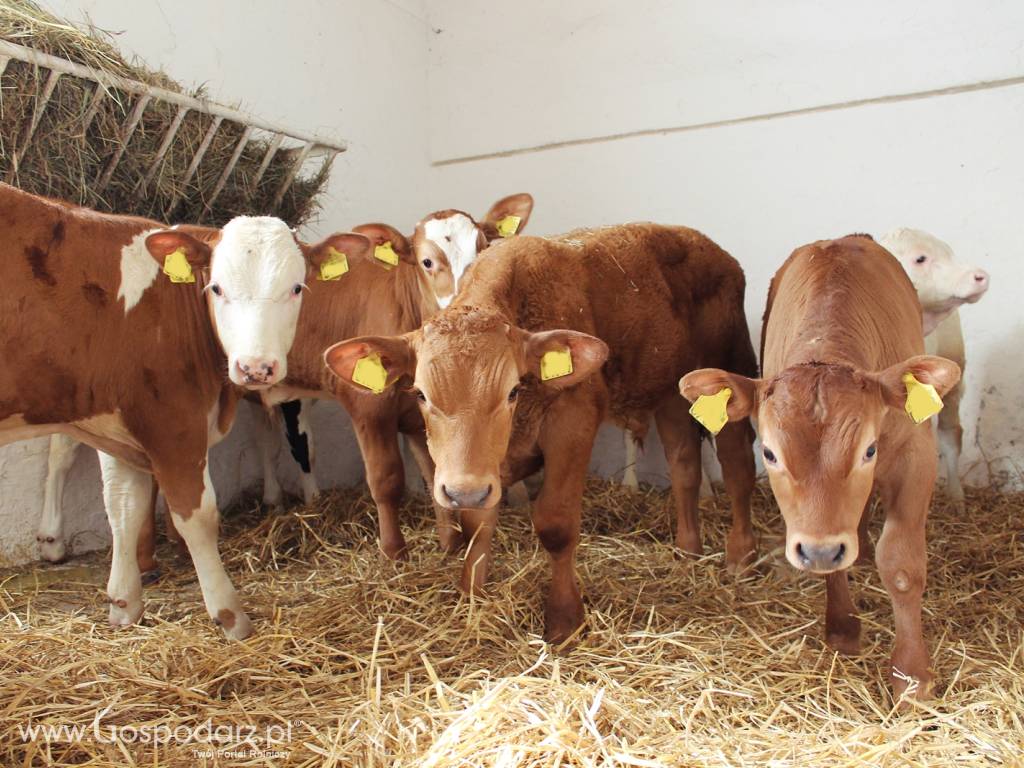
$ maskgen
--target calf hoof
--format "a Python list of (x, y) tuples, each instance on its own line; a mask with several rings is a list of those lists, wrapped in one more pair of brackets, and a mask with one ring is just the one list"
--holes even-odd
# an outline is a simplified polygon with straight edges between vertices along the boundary
[(144, 606), (141, 599), (135, 600), (115, 599), (111, 597), (108, 615), (108, 621), (111, 627), (120, 628), (131, 626), (137, 623), (142, 617), (144, 610)]
[(702, 557), (704, 553), (702, 544), (700, 540), (699, 536), (689, 536), (677, 535), (674, 544), (677, 556), (685, 555), (695, 557)]
[(756, 561), (757, 553), (756, 541), (751, 533), (747, 532), (736, 536), (730, 534), (726, 543), (726, 561), (727, 571), (733, 574), (740, 573), (752, 565)]
[(578, 607), (574, 607), (568, 610), (561, 610), (557, 611), (550, 609), (546, 611), (545, 623), (544, 640), (553, 645), (562, 645), (571, 639), (574, 641), (578, 638), (574, 637), (584, 624), (585, 615), (582, 603)]
[(382, 550), (388, 559), (395, 561), (406, 561), (409, 557), (407, 545), (403, 537), (395, 540), (382, 540), (380, 544)]
[(219, 610), (218, 614), (212, 617), (213, 623), (221, 628), (227, 638), (237, 640), (243, 640), (253, 634), (253, 626), (245, 611), (224, 608)]
[(48, 536), (37, 536), (39, 547), (40, 555), (42, 559), (53, 563), (61, 563), (66, 557), (67, 554), (65, 542), (59, 538)]
[(905, 674), (893, 666), (890, 670), (890, 679), (893, 689), (894, 698), (898, 710), (903, 711), (908, 709), (912, 706), (909, 700), (925, 701), (931, 699), (934, 694), (934, 678), (930, 671), (926, 670), (919, 674)]
[(861, 652), (860, 627), (860, 623), (859, 619), (854, 619), (855, 627), (831, 629), (826, 629), (826, 643), (834, 650), (844, 656), (858, 656)]
[(276, 495), (270, 496), (264, 495), (262, 499), (262, 505), (269, 509), (281, 508), (283, 503), (283, 497), (280, 493)]
[(141, 582), (143, 586), (149, 586), (158, 582), (163, 575), (159, 566), (156, 566), (152, 568), (141, 572)]

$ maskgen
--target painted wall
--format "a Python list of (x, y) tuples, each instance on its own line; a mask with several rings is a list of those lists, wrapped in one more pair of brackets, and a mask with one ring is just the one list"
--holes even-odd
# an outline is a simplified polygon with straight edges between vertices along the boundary
[[(454, 198), (477, 200), (512, 191), (531, 191), (537, 200), (529, 230), (539, 234), (639, 219), (686, 224), (704, 231), (741, 261), (748, 275), (747, 314), (756, 340), (770, 276), (795, 246), (818, 239), (908, 225), (930, 231), (949, 242), (962, 260), (980, 264), (993, 274), (993, 287), (981, 303), (962, 310), (968, 357), (964, 462), (968, 482), (1010, 481), (1019, 486), (1024, 462), (1024, 360), (1019, 353), (1024, 324), (1018, 297), (1024, 274), (1021, 214), (1024, 198), (1024, 47), (1020, 43), (1024, 6), (1016, 2), (777, 3), (574, 0), (557, 4), (525, 0), (510, 14), (467, 0), (428, 2), (430, 28), (431, 204)], [(594, 454), (594, 468), (613, 473), (624, 466), (620, 437), (606, 429)], [(641, 479), (666, 482), (665, 462), (653, 437), (641, 463)], [(979, 90), (943, 95), (923, 92), (967, 86)], [(983, 85), (1013, 77), (1017, 84)]]
[[(310, 239), (367, 221), (386, 221), (410, 228), (426, 211), (427, 138), (419, 128), (426, 115), (426, 30), (422, 0), (306, 0), (294, 6), (246, 0), (180, 0), (171, 4), (157, 0), (42, 0), (52, 11), (76, 22), (87, 18), (99, 28), (113, 32), (124, 55), (135, 55), (185, 85), (204, 85), (211, 98), (235, 104), (262, 118), (349, 141), (349, 151), (337, 157), (319, 218), (302, 232)], [(41, 509), (48, 440), (44, 439), (0, 447), (0, 563), (36, 558), (35, 531)], [(98, 465), (94, 452), (81, 451), (71, 474), (65, 497), (69, 529), (77, 551), (104, 545), (110, 538), (102, 507)], [(322, 482), (353, 484), (362, 477), (362, 463), (345, 413), (333, 403), (321, 402), (313, 410)], [(234, 431), (212, 454), (211, 468), (220, 501), (226, 502), (261, 476), (258, 452), (251, 443), (250, 410), (243, 406)], [(287, 488), (297, 491), (295, 466), (283, 448), (280, 457)]]

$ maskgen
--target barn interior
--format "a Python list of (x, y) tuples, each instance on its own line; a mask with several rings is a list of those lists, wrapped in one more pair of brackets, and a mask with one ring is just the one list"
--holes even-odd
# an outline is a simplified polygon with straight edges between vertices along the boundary
[[(620, 428), (604, 424), (591, 453), (577, 566), (587, 612), (585, 629), (563, 648), (542, 638), (548, 562), (523, 503), (502, 508), (488, 594), (470, 597), (456, 587), (462, 559), (438, 548), (433, 511), (407, 451), (408, 498), (400, 513), (410, 558), (398, 563), (383, 556), (360, 451), (348, 416), (338, 403), (319, 399), (307, 414), (315, 435), (317, 500), (303, 501), (302, 473), (282, 439), (273, 459), (288, 502), (273, 509), (262, 503), (258, 413), (243, 403), (231, 432), (209, 455), (221, 516), (220, 552), (257, 630), (245, 641), (228, 641), (209, 620), (190, 559), (158, 531), (159, 580), (145, 588), (146, 616), (132, 628), (108, 627), (106, 585), (111, 541), (96, 450), (77, 450), (63, 486), (63, 562), (41, 562), (38, 534), (51, 462), (48, 437), (0, 445), (0, 762), (11, 765), (665, 766), (688, 765), (1014, 765), (1024, 752), (1024, 427), (1019, 346), (1024, 320), (1009, 293), (1024, 282), (1019, 223), (1024, 190), (1024, 45), (1024, 8), (1012, 2), (819, 5), (797, 2), (523, 2), (507, 7), (456, 0), (354, 0), (303, 3), (79, 0), (0, 1), (0, 40), (213, 102), (252, 118), (227, 122), (192, 185), (170, 186), (171, 172), (185, 173), (213, 118), (182, 120), (177, 148), (159, 153), (174, 107), (155, 123), (155, 98), (102, 190), (58, 128), (77, 116), (67, 74), (46, 99), (51, 67), (8, 59), (0, 86), (3, 181), (101, 209), (222, 225), (233, 214), (277, 212), (309, 242), (372, 220), (409, 232), (429, 212), (456, 207), (478, 217), (505, 195), (527, 191), (535, 199), (526, 234), (547, 235), (632, 221), (684, 224), (705, 233), (740, 261), (746, 276), (745, 311), (756, 350), (771, 276), (795, 247), (815, 240), (910, 227), (932, 233), (992, 278), (984, 298), (959, 310), (966, 356), (961, 402), (963, 504), (951, 496), (943, 467), (929, 515), (924, 624), (938, 686), (933, 700), (893, 699), (886, 664), (894, 633), (890, 602), (873, 565), (853, 569), (850, 582), (864, 631), (860, 655), (843, 657), (824, 642), (824, 580), (796, 572), (786, 561), (783, 521), (760, 462), (753, 514), (759, 557), (741, 574), (727, 572), (723, 551), (731, 512), (708, 446), (710, 485), (701, 496), (704, 556), (687, 558), (675, 550), (668, 467), (654, 428), (633, 461)], [(116, 133), (131, 121), (138, 95), (108, 101), (100, 113)], [(885, 516), (873, 499), (870, 536), (877, 541)], [(263, 168), (276, 129), (288, 136)]]

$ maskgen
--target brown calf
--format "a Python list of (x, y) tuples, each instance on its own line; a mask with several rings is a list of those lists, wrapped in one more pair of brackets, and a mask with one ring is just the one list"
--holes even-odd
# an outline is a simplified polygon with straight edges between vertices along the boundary
[(762, 351), (763, 379), (756, 380), (719, 370), (700, 370), (686, 375), (680, 383), (682, 394), (690, 400), (731, 388), (727, 417), (744, 423), (751, 414), (756, 418), (770, 483), (786, 523), (786, 558), (798, 569), (827, 575), (826, 641), (840, 652), (857, 653), (860, 645), (860, 623), (850, 596), (846, 569), (858, 559), (868, 498), (877, 487), (887, 516), (875, 553), (879, 574), (892, 600), (896, 627), (890, 675), (897, 694), (904, 692), (911, 677), (917, 681), (917, 695), (928, 694), (932, 678), (921, 628), (921, 600), (926, 577), (925, 523), (936, 474), (935, 442), (928, 424), (916, 425), (904, 410), (908, 395), (907, 373), (943, 394), (956, 384), (961, 372), (952, 361), (924, 355), (921, 309), (913, 287), (899, 263), (869, 237), (856, 235), (832, 241), (820, 241), (796, 250), (776, 274), (771, 285), (765, 317)]
[[(460, 582), (465, 591), (481, 590), (487, 577), (501, 488), (545, 467), (544, 485), (532, 509), (535, 528), (552, 561), (552, 584), (546, 607), (546, 637), (555, 643), (566, 640), (583, 624), (584, 611), (573, 567), (580, 529), (582, 491), (594, 437), (606, 418), (643, 435), (653, 413), (669, 461), (679, 517), (678, 541), (689, 550), (700, 551), (696, 504), (700, 480), (699, 435), (675, 391), (678, 374), (710, 363), (750, 373), (756, 368), (743, 311), (744, 276), (737, 262), (702, 234), (686, 228), (635, 224), (567, 235), (558, 241), (522, 236), (491, 247), (472, 265), (454, 302), (417, 331), (398, 336), (368, 336), (339, 343), (324, 353), (327, 364), (363, 402), (380, 399), (354, 382), (356, 367), (379, 364), (386, 370), (389, 396), (411, 383), (426, 426), (430, 454), (436, 464), (432, 495), (441, 507), (459, 512), (464, 535), (472, 539)], [(746, 422), (729, 425), (717, 441), (735, 517), (728, 559), (738, 564), (755, 549), (748, 512), (753, 481), (752, 430)]]

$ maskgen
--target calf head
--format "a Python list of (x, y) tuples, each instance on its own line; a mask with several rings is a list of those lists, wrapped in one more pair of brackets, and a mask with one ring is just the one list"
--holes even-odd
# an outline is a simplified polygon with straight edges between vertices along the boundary
[(526, 227), (533, 205), (533, 197), (526, 193), (507, 196), (495, 203), (479, 223), (466, 213), (452, 209), (435, 212), (418, 223), (412, 238), (414, 257), (426, 275), (440, 306), (447, 307), (456, 293), (460, 279), (477, 255), (496, 239), (518, 234)]
[[(893, 408), (900, 412), (899, 418), (909, 418), (904, 412), (907, 395), (904, 375), (911, 374), (921, 383), (933, 385), (941, 397), (958, 382), (961, 373), (956, 363), (934, 356), (916, 356), (881, 371), (866, 372), (842, 365), (811, 363), (789, 367), (773, 379), (755, 380), (717, 369), (703, 369), (686, 374), (679, 383), (682, 395), (693, 402), (702, 395), (715, 395), (727, 386), (732, 392), (727, 403), (727, 418), (732, 421), (755, 417), (760, 434), (764, 463), (786, 525), (786, 558), (797, 568), (822, 574), (850, 567), (858, 556), (858, 525), (872, 489), (878, 461), (898, 464), (901, 457), (885, 453), (898, 447), (887, 440), (886, 417)], [(916, 428), (929, 429), (927, 423)]]
[(189, 263), (188, 273), (199, 275), (216, 335), (227, 358), (229, 378), (236, 384), (251, 389), (262, 389), (278, 383), (287, 376), (287, 356), (293, 342), (304, 288), (324, 261), (340, 252), (351, 258), (365, 257), (370, 248), (369, 240), (361, 235), (348, 233), (336, 234), (313, 246), (300, 243), (286, 224), (277, 218), (239, 216), (205, 238), (199, 237), (196, 228), (162, 230), (147, 236), (146, 247), (161, 266), (174, 253)]
[[(433, 494), (437, 502), (448, 509), (488, 509), (497, 504), (501, 495), (501, 465), (507, 451), (521, 385), (529, 381), (558, 390), (576, 385), (599, 370), (609, 353), (603, 340), (567, 329), (532, 333), (511, 325), (498, 315), (471, 308), (457, 307), (443, 312), (418, 331), (395, 337), (363, 337), (335, 344), (325, 352), (325, 362), (342, 380), (362, 389), (354, 380), (355, 367), (363, 359), (378, 360), (385, 370), (389, 387), (403, 377), (417, 396), (426, 427), (430, 453), (436, 466)], [(541, 361), (548, 352), (571, 355), (572, 372), (542, 381)]]
[(923, 310), (924, 334), (928, 334), (944, 319), (962, 304), (977, 302), (989, 288), (989, 276), (986, 271), (975, 266), (958, 264), (949, 245), (930, 234), (919, 230), (902, 228), (893, 231), (882, 237), (879, 242), (899, 260), (913, 283)]

